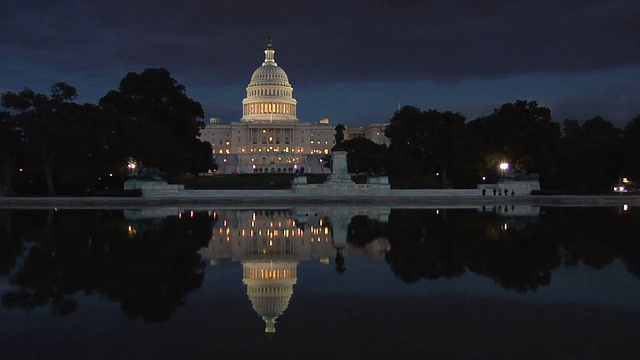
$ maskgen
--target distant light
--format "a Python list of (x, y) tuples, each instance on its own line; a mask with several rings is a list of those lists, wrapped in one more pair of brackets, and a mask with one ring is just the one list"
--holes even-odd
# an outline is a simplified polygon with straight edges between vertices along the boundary
[(623, 211), (626, 211), (624, 212), (628, 211), (629, 208), (627, 204), (624, 204), (623, 207)]
[(111, 177), (113, 177), (113, 174), (111, 173), (108, 175)]
[(484, 177), (483, 175), (482, 180), (485, 181), (486, 179), (485, 175)]
[(508, 170), (509, 168), (509, 164), (505, 162), (504, 162), (500, 164), (499, 167), (502, 170)]
[(627, 180), (629, 179), (625, 177), (625, 178), (622, 179), (622, 182), (625, 184), (627, 184), (631, 181)]
[(20, 168), (19, 171), (22, 172), (23, 172), (23, 168)]
[(437, 173), (434, 175), (439, 176), (440, 175), (439, 172), (435, 172)]
[(508, 226), (507, 223), (505, 223), (503, 228), (505, 231), (508, 230)]

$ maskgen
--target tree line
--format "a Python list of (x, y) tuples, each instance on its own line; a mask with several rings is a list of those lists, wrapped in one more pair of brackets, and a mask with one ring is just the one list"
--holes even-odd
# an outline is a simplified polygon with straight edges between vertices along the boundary
[(129, 72), (121, 81), (118, 90), (110, 91), (95, 104), (79, 104), (73, 101), (77, 98), (77, 89), (63, 82), (53, 84), (50, 95), (36, 93), (28, 88), (18, 92), (7, 91), (2, 94), (2, 106), (10, 110), (0, 112), (0, 151), (3, 192), (9, 194), (92, 194), (121, 188), (133, 165), (159, 169), (167, 175), (186, 173), (198, 174), (214, 168), (211, 145), (197, 138), (205, 123), (198, 120), (204, 118), (203, 106), (186, 95), (185, 87), (177, 82), (165, 68), (149, 68), (140, 73)]
[(530, 174), (538, 174), (543, 189), (553, 189), (564, 192), (579, 193), (608, 192), (623, 178), (640, 180), (640, 116), (635, 117), (623, 128), (618, 128), (599, 115), (582, 123), (577, 120), (567, 119), (561, 124), (552, 120), (550, 109), (539, 105), (536, 101), (517, 100), (513, 103), (505, 103), (490, 114), (469, 121), (458, 112), (431, 110), (423, 111), (413, 106), (405, 106), (395, 112), (384, 132), (391, 142), (388, 147), (377, 145), (363, 139), (350, 139), (342, 146), (349, 151), (348, 160), (351, 173), (365, 171), (388, 174), (393, 188), (420, 187), (451, 187), (468, 188), (482, 182), (495, 183), (505, 174), (498, 166), (502, 163), (508, 163), (512, 171), (518, 169)]
[[(2, 94), (2, 106), (11, 111), (0, 111), (0, 194), (94, 194), (121, 188), (131, 169), (126, 166), (143, 164), (148, 168), (157, 168), (169, 176), (187, 173), (198, 174), (215, 168), (210, 143), (198, 140), (204, 114), (201, 104), (186, 96), (185, 87), (174, 80), (165, 68), (149, 68), (140, 73), (131, 72), (121, 80), (118, 90), (110, 91), (96, 104), (76, 104), (77, 90), (64, 82), (54, 84), (49, 95), (40, 94), (28, 89), (18, 92), (8, 91)], [(431, 110), (423, 111), (413, 106), (405, 106), (394, 113), (384, 133), (391, 142), (388, 147), (360, 138), (344, 141), (341, 146), (348, 151), (349, 172), (388, 173), (393, 188), (432, 187), (474, 187), (481, 182), (495, 183), (503, 175), (498, 164), (508, 163), (510, 168), (538, 174), (543, 188), (575, 193), (607, 192), (623, 178), (640, 180), (640, 114), (621, 129), (599, 116), (583, 122), (567, 118), (562, 124), (552, 120), (551, 111), (534, 101), (519, 100), (501, 105), (489, 115), (469, 121), (458, 112)]]

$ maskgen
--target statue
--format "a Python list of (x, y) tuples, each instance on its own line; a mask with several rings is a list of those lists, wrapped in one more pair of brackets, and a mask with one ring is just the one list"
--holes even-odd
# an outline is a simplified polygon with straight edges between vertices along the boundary
[(525, 170), (523, 169), (518, 168), (511, 170), (505, 174), (505, 178), (516, 181), (535, 181), (539, 180), (539, 176), (537, 173), (527, 174)]
[(341, 145), (344, 141), (344, 130), (346, 130), (345, 126), (339, 123), (335, 128), (336, 133), (335, 136), (335, 145), (333, 149), (334, 150), (338, 150), (341, 146)]
[(145, 168), (142, 162), (138, 162), (137, 169), (133, 170), (129, 176), (130, 179), (138, 180), (155, 181), (163, 181), (166, 179), (165, 174), (155, 167), (151, 168)]

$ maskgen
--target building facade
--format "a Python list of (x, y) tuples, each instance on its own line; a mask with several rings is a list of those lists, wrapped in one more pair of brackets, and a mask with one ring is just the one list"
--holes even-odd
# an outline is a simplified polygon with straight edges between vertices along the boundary
[[(293, 95), (293, 89), (285, 72), (275, 61), (275, 51), (270, 39), (262, 65), (255, 70), (246, 89), (246, 98), (242, 101), (243, 115), (241, 119), (228, 125), (220, 124), (218, 119), (212, 118), (210, 122), (201, 132), (200, 139), (211, 143), (216, 161), (219, 167), (217, 172), (222, 174), (245, 173), (261, 174), (268, 173), (292, 173), (303, 169), (307, 173), (329, 173), (329, 168), (324, 166), (322, 157), (329, 154), (331, 149), (335, 144), (335, 131), (328, 119), (322, 119), (317, 123), (301, 122), (297, 116), (297, 102)], [(377, 143), (386, 144), (388, 140), (384, 135), (384, 124), (375, 124), (364, 128), (355, 129), (351, 134), (348, 128), (345, 132), (346, 139), (356, 136), (364, 136)]]

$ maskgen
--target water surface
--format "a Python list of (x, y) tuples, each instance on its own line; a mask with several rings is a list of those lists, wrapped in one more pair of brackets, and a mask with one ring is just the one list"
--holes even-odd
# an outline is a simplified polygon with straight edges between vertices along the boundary
[(362, 206), (308, 207), (248, 209), (208, 209), (154, 208), (123, 210), (0, 210), (0, 290), (3, 296), (0, 311), (0, 352), (10, 359), (267, 358), (291, 359), (306, 358), (554, 358), (565, 359), (636, 358), (637, 326), (640, 321), (640, 210), (627, 207), (531, 207), (525, 206), (409, 209)]

